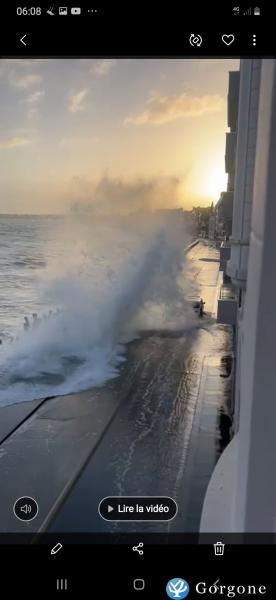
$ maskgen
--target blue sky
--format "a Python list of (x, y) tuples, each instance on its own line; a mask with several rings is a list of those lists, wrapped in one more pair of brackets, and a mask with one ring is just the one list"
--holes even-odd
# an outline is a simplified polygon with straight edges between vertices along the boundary
[[(28, 60), (10, 59), (0, 61), (0, 212), (61, 213), (70, 209), (74, 202), (93, 203), (99, 184), (102, 192), (107, 189), (112, 203), (112, 181), (133, 191), (137, 182), (151, 182), (150, 190), (156, 185), (154, 201), (158, 207), (157, 192), (162, 180), (178, 182), (173, 186), (169, 186), (171, 197), (163, 198), (161, 204), (189, 207), (198, 202), (206, 203), (217, 196), (225, 181), (224, 166), (224, 149), (226, 125), (226, 106), (228, 71), (238, 69), (239, 65), (237, 60), (199, 59), (127, 59), (123, 60), (69, 59)], [(108, 187), (101, 183), (108, 180)]]

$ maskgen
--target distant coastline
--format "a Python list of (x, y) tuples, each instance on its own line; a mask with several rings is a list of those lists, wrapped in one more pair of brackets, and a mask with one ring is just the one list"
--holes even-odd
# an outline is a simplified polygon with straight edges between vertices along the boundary
[(14, 218), (12, 217), (21, 218), (31, 217), (34, 218), (53, 217), (62, 218), (69, 215), (67, 214), (69, 213), (58, 214), (52, 213), (54, 214), (48, 214), (44, 213), (40, 214), (22, 213), (0, 213), (0, 218)]

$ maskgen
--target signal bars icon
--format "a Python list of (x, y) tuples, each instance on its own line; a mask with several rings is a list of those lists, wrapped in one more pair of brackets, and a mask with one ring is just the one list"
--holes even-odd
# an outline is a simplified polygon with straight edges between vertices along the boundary
[[(245, 10), (242, 14), (245, 15), (250, 15), (259, 16), (260, 14), (260, 7), (254, 7), (253, 10), (250, 6), (249, 8)], [(238, 11), (239, 7), (234, 7), (233, 12), (234, 10), (234, 14), (238, 14), (239, 10)]]

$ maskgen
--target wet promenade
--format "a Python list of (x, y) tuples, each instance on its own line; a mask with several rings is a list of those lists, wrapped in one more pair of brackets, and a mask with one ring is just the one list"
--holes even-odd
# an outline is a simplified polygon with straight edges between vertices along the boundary
[[(52, 525), (52, 531), (82, 531), (197, 531), (204, 494), (212, 471), (222, 449), (228, 441), (230, 420), (228, 414), (230, 403), (231, 386), (229, 380), (220, 376), (225, 374), (222, 359), (231, 352), (231, 338), (229, 330), (215, 323), (214, 314), (218, 274), (217, 251), (200, 244), (188, 253), (205, 305), (206, 315), (197, 327), (178, 335), (152, 335), (132, 344), (126, 369), (132, 376), (131, 387), (116, 416), (64, 506)], [(157, 495), (174, 497), (179, 508), (176, 518), (168, 524), (144, 523), (132, 523), (109, 524), (98, 517), (97, 507), (101, 498), (110, 495)]]

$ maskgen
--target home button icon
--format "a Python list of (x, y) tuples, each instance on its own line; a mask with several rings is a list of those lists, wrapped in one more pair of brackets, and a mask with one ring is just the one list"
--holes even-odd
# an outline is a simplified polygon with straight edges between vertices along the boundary
[(139, 591), (141, 591), (145, 589), (145, 583), (144, 579), (135, 579), (133, 582), (133, 584), (134, 590)]

